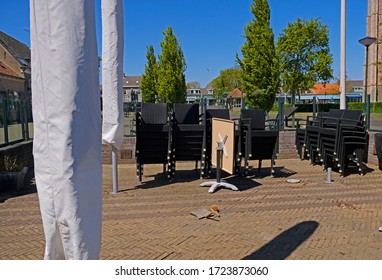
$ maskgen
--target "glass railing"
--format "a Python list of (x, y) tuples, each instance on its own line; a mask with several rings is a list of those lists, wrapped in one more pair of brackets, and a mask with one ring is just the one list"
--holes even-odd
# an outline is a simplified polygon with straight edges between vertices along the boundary
[(32, 117), (31, 102), (17, 100), (11, 96), (4, 94), (0, 96), (0, 146), (4, 146), (23, 141), (29, 140), (33, 138), (33, 122)]

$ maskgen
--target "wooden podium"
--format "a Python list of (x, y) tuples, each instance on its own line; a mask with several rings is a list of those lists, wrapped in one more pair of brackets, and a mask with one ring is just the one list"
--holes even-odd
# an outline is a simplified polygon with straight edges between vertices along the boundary
[(216, 192), (217, 188), (224, 187), (233, 190), (237, 190), (239, 189), (235, 186), (220, 179), (220, 173), (221, 169), (231, 174), (235, 173), (234, 172), (234, 143), (235, 139), (234, 128), (235, 126), (234, 121), (230, 120), (214, 118), (212, 120), (212, 145), (217, 142), (216, 153), (212, 153), (212, 164), (216, 166), (216, 181), (203, 182), (200, 186), (208, 186), (210, 187), (208, 192), (211, 193)]

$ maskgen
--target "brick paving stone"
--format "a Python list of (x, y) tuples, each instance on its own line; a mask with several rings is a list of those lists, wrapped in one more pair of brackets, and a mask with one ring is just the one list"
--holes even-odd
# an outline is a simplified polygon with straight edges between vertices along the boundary
[[(270, 177), (268, 163), (264, 162), (264, 173), (257, 173), (257, 162), (248, 177), (234, 176), (223, 173), (227, 180), (241, 188), (239, 192), (221, 189), (213, 194), (208, 194), (208, 189), (199, 186), (202, 181), (194, 170), (194, 162), (178, 163), (174, 181), (170, 183), (161, 175), (162, 165), (146, 165), (142, 185), (135, 176), (135, 164), (119, 164), (119, 186), (120, 192), (117, 196), (108, 194), (112, 189), (111, 165), (104, 165), (103, 196), (103, 219), (101, 259), (259, 259), (263, 258), (316, 260), (321, 259), (382, 259), (382, 233), (377, 231), (382, 222), (382, 173), (377, 167), (370, 164), (368, 173), (364, 176), (353, 173), (344, 178), (334, 171), (332, 184), (325, 184), (326, 174), (320, 165), (311, 165), (306, 161), (295, 159), (279, 159), (276, 165), (276, 174), (274, 178)], [(0, 255), (0, 259), (42, 259), (44, 250), (44, 239), (37, 195), (33, 179), (30, 184), (18, 193), (0, 193)], [(198, 219), (189, 213), (199, 208), (208, 208), (213, 204), (217, 204), (221, 211), (221, 218), (216, 221), (208, 219)], [(291, 184), (286, 181), (290, 178), (296, 178), (302, 181), (298, 184)]]

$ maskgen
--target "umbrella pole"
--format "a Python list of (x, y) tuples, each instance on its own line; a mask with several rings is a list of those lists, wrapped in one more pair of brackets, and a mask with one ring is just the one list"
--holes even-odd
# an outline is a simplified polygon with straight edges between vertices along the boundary
[(111, 194), (118, 194), (118, 174), (117, 157), (117, 150), (112, 144), (112, 166), (113, 184), (113, 192), (112, 190)]

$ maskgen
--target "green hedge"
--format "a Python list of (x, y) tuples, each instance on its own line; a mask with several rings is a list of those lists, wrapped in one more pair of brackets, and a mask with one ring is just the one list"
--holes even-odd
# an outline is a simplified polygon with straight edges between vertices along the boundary
[[(298, 112), (313, 112), (313, 105), (312, 103), (306, 104), (298, 104), (294, 105), (298, 108), (297, 111)], [(319, 108), (319, 111), (327, 111), (330, 109), (334, 108), (339, 108), (339, 104), (327, 103), (323, 103), (325, 104), (318, 104)], [(278, 111), (278, 104), (274, 104), (271, 111)], [(284, 107), (285, 108), (291, 107), (293, 105), (291, 104), (285, 104)]]
[[(337, 103), (321, 103), (319, 104), (318, 105), (318, 111), (323, 112), (329, 111), (329, 109), (339, 109), (341, 104)], [(360, 110), (364, 111), (365, 107), (365, 103), (361, 102), (349, 102), (347, 105), (347, 109), (352, 110)], [(313, 106), (310, 102), (309, 104), (296, 104), (297, 110), (297, 112), (312, 112), (313, 110)], [(370, 105), (370, 112), (373, 113), (382, 113), (382, 102), (371, 102)], [(278, 111), (278, 105), (279, 104), (275, 103), (272, 108), (271, 111)], [(293, 105), (289, 104), (285, 104), (285, 108), (291, 107)]]
[[(371, 102), (370, 105), (370, 113), (382, 113), (382, 102)], [(365, 108), (365, 103), (359, 102), (352, 102), (348, 103), (348, 109), (355, 110), (364, 110)]]

